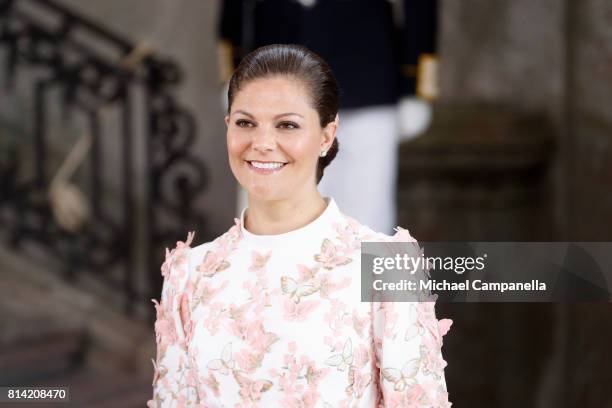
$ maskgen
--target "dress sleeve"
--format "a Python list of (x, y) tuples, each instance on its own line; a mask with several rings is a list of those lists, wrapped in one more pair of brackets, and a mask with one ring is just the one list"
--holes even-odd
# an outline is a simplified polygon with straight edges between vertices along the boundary
[(187, 313), (185, 286), (189, 273), (189, 247), (194, 233), (190, 233), (186, 242), (178, 242), (176, 248), (170, 252), (166, 249), (166, 258), (161, 268), (164, 279), (162, 289), (160, 301), (152, 299), (156, 310), (155, 332), (157, 348), (157, 355), (154, 361), (153, 396), (147, 403), (148, 408), (166, 408), (187, 406), (197, 400), (197, 385), (194, 374), (195, 366), (190, 360), (186, 335)]
[[(379, 403), (378, 408), (397, 407), (424, 408), (446, 408), (450, 406), (444, 373), (445, 363), (441, 352), (442, 338), (448, 331), (452, 323), (450, 319), (437, 320), (435, 314), (435, 301), (415, 302), (378, 302), (372, 301), (372, 318), (375, 353), (379, 370)], [(397, 242), (416, 242), (405, 229), (400, 228), (391, 240)]]

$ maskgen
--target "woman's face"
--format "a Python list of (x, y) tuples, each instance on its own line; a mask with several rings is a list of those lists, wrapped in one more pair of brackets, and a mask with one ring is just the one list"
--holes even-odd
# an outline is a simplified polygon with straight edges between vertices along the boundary
[(338, 123), (332, 122), (322, 129), (317, 111), (311, 106), (311, 99), (307, 89), (301, 81), (280, 76), (252, 80), (246, 84), (235, 94), (230, 113), (225, 119), (227, 126), (227, 143), (230, 166), (235, 177), (252, 198), (263, 200), (280, 200), (292, 197), (301, 197), (305, 194), (316, 191), (316, 169), (319, 153), (330, 148)]

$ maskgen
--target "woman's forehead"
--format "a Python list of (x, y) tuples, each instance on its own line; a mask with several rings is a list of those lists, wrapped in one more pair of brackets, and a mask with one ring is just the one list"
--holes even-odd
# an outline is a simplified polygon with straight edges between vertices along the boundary
[(264, 78), (251, 81), (243, 86), (237, 93), (232, 104), (232, 113), (237, 112), (247, 113), (253, 115), (270, 115), (275, 116), (281, 113), (293, 112), (301, 115), (305, 117), (312, 115), (313, 109), (310, 96), (306, 88), (302, 82), (281, 77), (274, 77), (270, 78)]

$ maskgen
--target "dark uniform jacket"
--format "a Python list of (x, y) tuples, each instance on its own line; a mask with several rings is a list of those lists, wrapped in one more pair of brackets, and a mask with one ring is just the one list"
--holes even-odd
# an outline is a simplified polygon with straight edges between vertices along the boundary
[(299, 0), (223, 0), (221, 8), (218, 31), (221, 41), (229, 47), (235, 67), (245, 54), (260, 46), (275, 43), (290, 43), (301, 44), (316, 52), (329, 63), (340, 84), (343, 108), (371, 106), (395, 103), (400, 96), (415, 94), (419, 57), (424, 54), (434, 55), (436, 46), (437, 0), (403, 0), (403, 25), (394, 24), (393, 6), (389, 0), (317, 0), (313, 6), (304, 6)]

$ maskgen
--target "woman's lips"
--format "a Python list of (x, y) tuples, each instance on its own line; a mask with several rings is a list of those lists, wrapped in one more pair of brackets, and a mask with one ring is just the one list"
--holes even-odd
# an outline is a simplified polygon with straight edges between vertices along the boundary
[[(283, 169), (285, 166), (286, 168), (287, 163), (282, 163), (282, 165), (269, 168), (256, 167), (251, 161), (245, 161), (247, 164), (248, 168), (258, 174), (266, 175), (271, 174), (277, 173)], [(264, 164), (264, 166), (271, 166), (267, 163), (276, 163), (274, 162), (255, 162), (257, 163)]]

